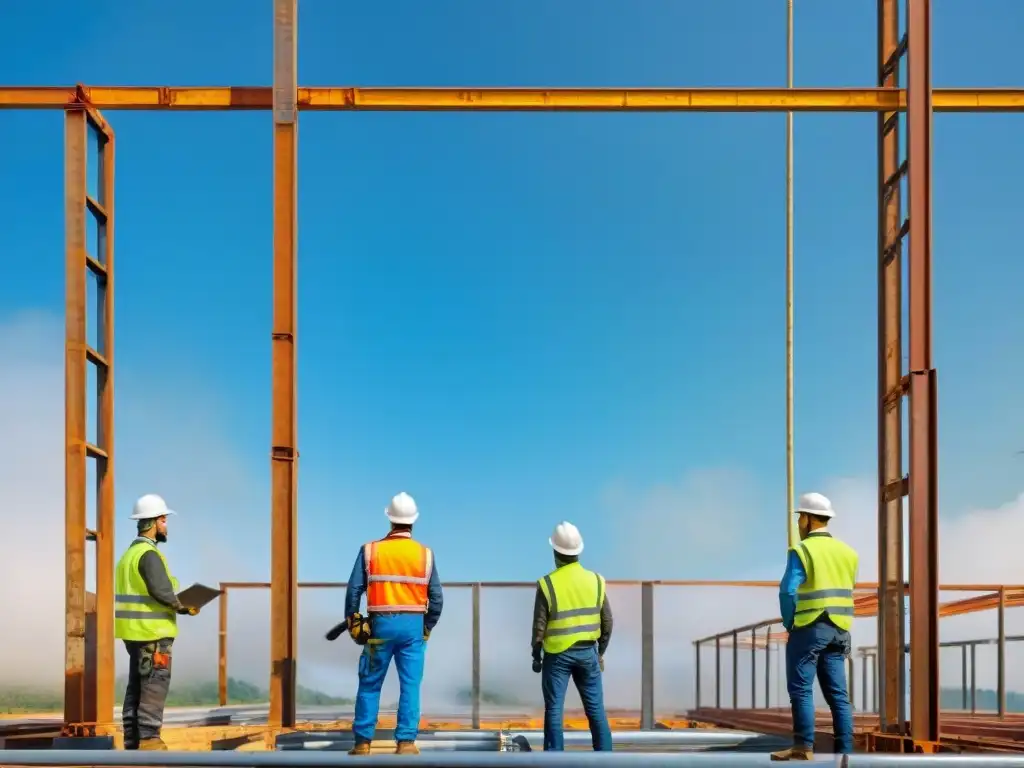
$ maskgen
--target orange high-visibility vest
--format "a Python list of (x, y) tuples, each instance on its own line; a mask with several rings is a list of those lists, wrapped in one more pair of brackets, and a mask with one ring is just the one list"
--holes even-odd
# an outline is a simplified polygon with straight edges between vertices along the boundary
[(413, 540), (408, 532), (402, 531), (364, 545), (364, 557), (367, 573), (367, 612), (399, 612), (426, 613), (428, 600), (428, 586), (433, 566), (431, 549)]

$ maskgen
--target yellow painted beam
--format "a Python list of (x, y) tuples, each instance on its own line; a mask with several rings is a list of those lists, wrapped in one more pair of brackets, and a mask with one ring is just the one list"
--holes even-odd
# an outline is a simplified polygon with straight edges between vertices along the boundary
[[(592, 89), (448, 88), (415, 88), (299, 87), (298, 109), (310, 111), (611, 111), (663, 112), (686, 111), (719, 112), (876, 112), (906, 109), (906, 90), (885, 88), (785, 89), (753, 88)], [(236, 110), (270, 110), (272, 106), (272, 87), (218, 87), (82, 86), (82, 90), (93, 107), (104, 110), (164, 110), (187, 111)], [(1024, 88), (1007, 89), (935, 89), (933, 100), (934, 110), (950, 112), (1024, 112)], [(60, 109), (75, 100), (76, 87), (0, 87), (0, 109)]]

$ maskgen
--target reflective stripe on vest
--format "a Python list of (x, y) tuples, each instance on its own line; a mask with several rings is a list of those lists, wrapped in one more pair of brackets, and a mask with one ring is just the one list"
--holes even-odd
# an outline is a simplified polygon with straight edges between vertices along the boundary
[(364, 558), (367, 574), (367, 612), (426, 613), (428, 601), (428, 587), (433, 567), (433, 555), (430, 549), (412, 539), (408, 532), (397, 532), (383, 539), (364, 545)]
[(831, 621), (839, 628), (850, 631), (854, 616), (854, 600), (853, 589), (857, 573), (858, 555), (852, 548), (831, 536), (811, 534), (794, 548), (807, 575), (807, 580), (798, 588), (794, 627), (798, 628), (814, 623), (826, 610)]
[(139, 642), (148, 642), (177, 636), (177, 617), (173, 609), (163, 605), (150, 596), (139, 569), (139, 564), (143, 555), (150, 551), (156, 552), (168, 573), (174, 592), (178, 590), (178, 581), (170, 574), (166, 559), (153, 542), (143, 537), (135, 540), (118, 562), (115, 573), (114, 629), (116, 638)]
[(562, 653), (577, 642), (596, 641), (600, 636), (600, 616), (605, 597), (605, 582), (603, 577), (584, 568), (576, 562), (562, 566), (540, 580), (538, 584), (547, 602), (549, 611), (543, 646), (545, 653)]

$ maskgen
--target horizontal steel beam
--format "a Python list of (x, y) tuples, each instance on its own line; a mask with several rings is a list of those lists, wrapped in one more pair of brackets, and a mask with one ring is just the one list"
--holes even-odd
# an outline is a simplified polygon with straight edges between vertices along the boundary
[[(871, 88), (802, 88), (784, 89), (762, 88), (672, 88), (600, 89), (570, 88), (419, 88), (299, 87), (298, 109), (312, 111), (623, 111), (652, 112), (675, 111), (725, 112), (794, 111), (827, 112), (880, 112), (906, 109), (905, 89)], [(48, 87), (0, 87), (0, 109), (61, 109), (74, 101), (79, 90), (95, 108), (106, 110), (174, 110), (178, 111), (271, 110), (273, 89), (267, 86), (242, 87), (108, 86)], [(935, 89), (933, 101), (935, 111), (964, 112), (1024, 112), (1024, 88), (998, 89)]]

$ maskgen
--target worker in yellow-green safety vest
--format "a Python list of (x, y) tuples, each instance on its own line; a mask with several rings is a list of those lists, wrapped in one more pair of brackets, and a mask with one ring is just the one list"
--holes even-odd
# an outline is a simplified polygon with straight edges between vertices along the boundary
[(171, 651), (173, 640), (177, 635), (177, 614), (196, 615), (197, 609), (184, 607), (177, 596), (178, 582), (170, 573), (167, 561), (157, 544), (167, 542), (167, 516), (175, 514), (160, 496), (149, 494), (138, 498), (130, 519), (137, 521), (137, 536), (117, 564), (115, 575), (115, 637), (123, 640), (130, 658), (129, 673), (122, 714), (125, 749), (167, 750), (160, 736), (165, 704), (171, 678)]
[(854, 590), (859, 560), (856, 551), (832, 535), (827, 526), (836, 513), (829, 499), (817, 492), (802, 495), (796, 510), (800, 542), (789, 551), (787, 567), (780, 586), (780, 606), (783, 623), (789, 635), (786, 646), (787, 687), (791, 702), (794, 738), (793, 747), (770, 755), (772, 760), (809, 760), (813, 756), (815, 729), (813, 682), (817, 678), (832, 715), (835, 753), (850, 754), (853, 744), (853, 720), (846, 679), (846, 659), (852, 650), (850, 633), (854, 616)]
[(544, 727), (544, 751), (563, 751), (564, 702), (569, 680), (573, 679), (579, 693), (590, 728), (594, 751), (612, 751), (612, 739), (603, 698), (602, 675), (604, 667), (603, 657), (612, 634), (612, 616), (603, 576), (584, 568), (578, 561), (584, 545), (579, 530), (570, 522), (560, 522), (548, 542), (554, 550), (555, 569), (539, 581), (535, 601), (532, 642), (534, 672), (542, 672), (542, 689), (545, 706)]

